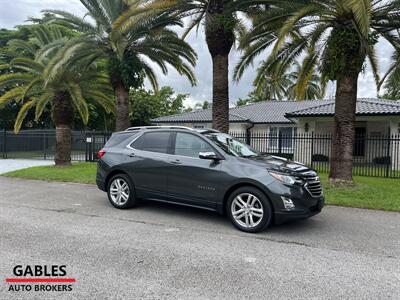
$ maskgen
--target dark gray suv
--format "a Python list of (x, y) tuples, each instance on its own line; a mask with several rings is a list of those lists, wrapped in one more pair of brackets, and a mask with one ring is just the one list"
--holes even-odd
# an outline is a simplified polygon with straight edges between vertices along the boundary
[(114, 207), (122, 209), (134, 206), (142, 199), (169, 202), (212, 210), (229, 216), (234, 226), (243, 231), (250, 232), (258, 232), (266, 228), (273, 222), (278, 224), (289, 220), (310, 217), (320, 212), (324, 204), (322, 188), (318, 175), (315, 171), (300, 163), (273, 156), (265, 156), (243, 143), (226, 134), (210, 129), (195, 130), (183, 127), (137, 127), (113, 134), (111, 138), (100, 152), (97, 173), (97, 184), (100, 189), (107, 192), (109, 200)]

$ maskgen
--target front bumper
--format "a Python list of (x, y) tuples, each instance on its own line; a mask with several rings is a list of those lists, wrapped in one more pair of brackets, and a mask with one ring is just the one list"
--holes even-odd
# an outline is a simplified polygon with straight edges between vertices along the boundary
[(311, 207), (305, 209), (301, 209), (285, 210), (275, 211), (275, 224), (281, 224), (289, 222), (294, 220), (305, 219), (309, 218), (321, 212), (322, 209), (324, 205), (324, 197), (322, 197), (318, 199), (317, 204)]

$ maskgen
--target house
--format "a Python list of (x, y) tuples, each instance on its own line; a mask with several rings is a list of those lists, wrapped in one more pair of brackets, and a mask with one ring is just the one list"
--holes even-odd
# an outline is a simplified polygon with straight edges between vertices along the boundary
[[(316, 158), (329, 160), (331, 149), (331, 136), (333, 129), (333, 121), (335, 106), (334, 100), (277, 101), (267, 101), (231, 108), (229, 112), (230, 131), (234, 136), (247, 136), (247, 142), (262, 152), (276, 153), (275, 149), (279, 146), (279, 153), (292, 153), (294, 158), (310, 164)], [(356, 117), (356, 141), (354, 147), (355, 162), (360, 164), (390, 160), (393, 169), (400, 170), (400, 142), (397, 140), (400, 134), (400, 101), (360, 98), (357, 102)], [(177, 125), (195, 128), (211, 128), (212, 122), (212, 116), (211, 109), (161, 117), (151, 120), (154, 125)], [(265, 141), (260, 143), (261, 137), (265, 137)], [(396, 138), (390, 139), (391, 136)], [(325, 145), (321, 145), (324, 141)]]

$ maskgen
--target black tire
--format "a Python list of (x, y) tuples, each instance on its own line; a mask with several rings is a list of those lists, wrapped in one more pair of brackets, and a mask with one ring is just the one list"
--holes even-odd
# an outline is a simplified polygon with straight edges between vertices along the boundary
[[(237, 189), (229, 196), (226, 207), (226, 211), (233, 225), (240, 230), (245, 232), (252, 233), (256, 233), (264, 230), (271, 224), (272, 218), (272, 208), (270, 203), (268, 199), (265, 194), (258, 189), (250, 186), (246, 186)], [(242, 223), (246, 223), (250, 218), (249, 214), (246, 218), (246, 214), (241, 220), (236, 220), (233, 215), (233, 211), (232, 205), (236, 197), (242, 195), (241, 200), (248, 194), (255, 196), (257, 200), (255, 200), (254, 208), (258, 209), (262, 208), (263, 212), (261, 217), (256, 217), (256, 215), (251, 215), (251, 219), (256, 221), (252, 223), (256, 226), (249, 227), (245, 227)], [(234, 205), (234, 208), (241, 208), (237, 204), (237, 200)], [(246, 207), (251, 213), (251, 214), (255, 213), (250, 208)], [(241, 215), (247, 212), (241, 212), (237, 217)], [(256, 214), (260, 214), (259, 212)]]
[[(134, 187), (130, 179), (127, 175), (120, 173), (122, 174), (117, 174), (112, 177), (108, 182), (107, 187), (107, 192), (108, 198), (111, 204), (116, 208), (121, 209), (125, 209), (133, 207), (137, 204), (137, 199), (135, 198), (135, 194)], [(123, 200), (118, 204), (118, 201), (114, 201), (113, 197), (111, 194), (111, 187), (116, 180), (119, 180), (119, 182), (123, 182), (122, 181), (126, 183), (129, 189), (127, 200), (125, 199), (119, 198)]]

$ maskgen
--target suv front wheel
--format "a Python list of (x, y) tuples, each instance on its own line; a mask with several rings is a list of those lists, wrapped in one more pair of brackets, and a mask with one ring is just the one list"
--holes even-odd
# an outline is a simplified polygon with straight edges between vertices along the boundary
[(241, 187), (233, 192), (229, 197), (226, 208), (229, 217), (234, 226), (240, 230), (251, 233), (256, 233), (261, 231), (268, 227), (271, 222), (272, 216), (272, 210), (268, 198), (260, 191), (253, 187)]
[(111, 204), (116, 208), (123, 209), (132, 207), (136, 204), (136, 200), (134, 196), (134, 191), (133, 186), (128, 176), (124, 174), (117, 174), (110, 179), (108, 184), (107, 191), (108, 197)]

